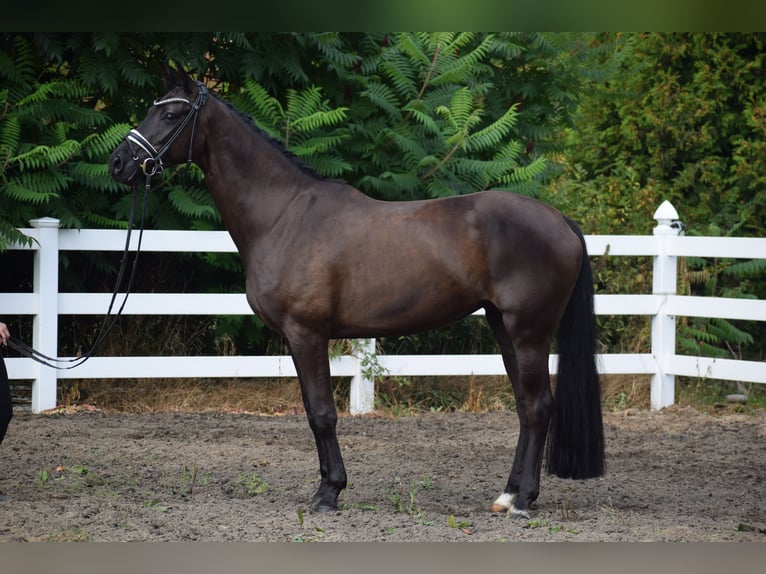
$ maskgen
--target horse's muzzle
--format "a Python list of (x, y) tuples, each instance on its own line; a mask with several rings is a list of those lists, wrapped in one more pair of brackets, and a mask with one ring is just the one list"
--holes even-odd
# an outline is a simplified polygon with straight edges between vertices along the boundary
[(131, 156), (129, 146), (123, 141), (115, 150), (110, 157), (109, 162), (110, 175), (117, 181), (121, 183), (130, 184), (134, 181), (140, 170), (138, 165)]

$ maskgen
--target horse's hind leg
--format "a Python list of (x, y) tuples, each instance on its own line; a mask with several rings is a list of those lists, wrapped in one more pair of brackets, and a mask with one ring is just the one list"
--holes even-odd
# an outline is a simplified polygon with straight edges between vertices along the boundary
[(288, 338), (294, 363), (299, 377), (304, 404), (310, 427), (315, 437), (320, 467), (321, 483), (313, 499), (313, 509), (320, 512), (337, 509), (337, 499), (341, 491), (346, 487), (347, 477), (336, 434), (337, 414), (332, 389), (326, 338), (310, 335), (304, 335), (299, 338)]
[(513, 464), (504, 492), (494, 502), (492, 508), (493, 512), (508, 511), (513, 515), (528, 516), (529, 505), (537, 499), (539, 492), (539, 479), (547, 431), (552, 409), (552, 400), (548, 370), (548, 356), (550, 341), (547, 337), (540, 343), (521, 341), (514, 342), (505, 325), (499, 312), (493, 309), (487, 309), (487, 317), (499, 343), (505, 367), (513, 385), (520, 425), (520, 432)]
[[(519, 372), (512, 341), (503, 324), (501, 314), (494, 308), (486, 308), (487, 319), (497, 339), (501, 352), (505, 368), (514, 391), (517, 413), (521, 421), (524, 402), (523, 390), (519, 386)], [(492, 506), (492, 512), (500, 512), (509, 510), (518, 495), (521, 478), (521, 467), (527, 444), (527, 431), (525, 425), (521, 425), (512, 468), (505, 490), (494, 502)]]

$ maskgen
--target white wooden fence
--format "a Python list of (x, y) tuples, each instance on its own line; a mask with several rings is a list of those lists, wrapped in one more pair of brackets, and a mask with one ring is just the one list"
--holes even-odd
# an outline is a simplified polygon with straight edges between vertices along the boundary
[[(679, 233), (678, 214), (672, 205), (665, 201), (655, 212), (656, 225), (651, 236), (608, 235), (586, 237), (590, 256), (652, 256), (654, 261), (652, 294), (597, 294), (594, 302), (597, 315), (651, 315), (651, 352), (639, 354), (599, 354), (599, 371), (604, 374), (651, 374), (651, 407), (656, 410), (674, 403), (674, 376), (682, 376), (766, 383), (766, 362), (729, 360), (675, 354), (675, 316), (689, 316), (766, 321), (766, 301), (676, 295), (678, 257), (766, 258), (766, 238), (686, 237)], [(59, 253), (63, 251), (123, 251), (126, 232), (111, 230), (61, 230), (56, 219), (44, 218), (30, 222), (33, 227), (20, 230), (34, 240), (33, 247), (14, 245), (10, 249), (34, 249), (34, 292), (3, 294), (0, 298), (0, 317), (12, 315), (33, 315), (33, 339), (30, 343), (43, 354), (56, 357), (59, 315), (104, 315), (112, 294), (102, 293), (58, 293)], [(32, 412), (39, 412), (56, 406), (57, 379), (164, 378), (296, 377), (290, 356), (198, 356), (194, 357), (96, 356), (74, 369), (59, 371), (39, 364), (28, 358), (7, 358), (6, 363), (11, 380), (32, 380)], [(239, 315), (252, 313), (243, 294), (161, 293), (132, 293), (122, 313), (129, 315)], [(449, 355), (427, 356), (376, 355), (377, 364), (387, 373), (404, 376), (499, 375), (505, 374), (500, 355)], [(237, 252), (228, 232), (222, 231), (148, 231), (144, 233), (142, 251), (152, 252)], [(374, 380), (367, 379), (361, 358), (375, 354), (375, 340), (363, 340), (354, 345), (360, 352), (331, 360), (332, 376), (352, 376), (350, 410), (353, 415), (372, 411), (374, 402)], [(549, 369), (555, 373), (557, 356), (551, 355)], [(130, 247), (136, 248), (138, 234), (134, 233)]]

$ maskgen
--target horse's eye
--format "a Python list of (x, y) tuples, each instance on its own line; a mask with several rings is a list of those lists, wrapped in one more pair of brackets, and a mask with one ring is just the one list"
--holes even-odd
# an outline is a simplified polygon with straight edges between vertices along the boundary
[(177, 116), (178, 115), (172, 112), (167, 112), (163, 115), (163, 119), (168, 120), (172, 120), (176, 119)]

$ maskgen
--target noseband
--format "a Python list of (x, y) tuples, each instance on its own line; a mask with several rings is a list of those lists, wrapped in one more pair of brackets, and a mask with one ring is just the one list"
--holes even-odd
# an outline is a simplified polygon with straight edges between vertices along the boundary
[(192, 121), (192, 131), (189, 146), (187, 165), (192, 162), (192, 149), (199, 110), (206, 104), (208, 96), (208, 90), (202, 82), (196, 81), (198, 88), (197, 96), (194, 102), (184, 98), (176, 97), (154, 100), (153, 105), (157, 107), (172, 103), (184, 103), (191, 108), (183, 120), (159, 150), (136, 129), (132, 129), (126, 137), (132, 158), (137, 164), (139, 161), (138, 152), (133, 146), (137, 146), (148, 155), (140, 164), (141, 169), (148, 179), (163, 170), (162, 157), (179, 137), (187, 125)]

